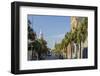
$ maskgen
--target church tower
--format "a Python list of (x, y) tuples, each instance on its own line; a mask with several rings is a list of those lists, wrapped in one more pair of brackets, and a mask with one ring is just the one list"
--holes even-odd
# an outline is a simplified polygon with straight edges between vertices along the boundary
[(40, 29), (39, 38), (39, 39), (43, 39), (43, 33)]

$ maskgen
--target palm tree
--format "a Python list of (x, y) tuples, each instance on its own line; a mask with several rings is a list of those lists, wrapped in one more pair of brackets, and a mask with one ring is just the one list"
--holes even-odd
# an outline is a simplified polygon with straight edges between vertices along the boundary
[(78, 36), (78, 29), (76, 28), (73, 35), (74, 41), (74, 43), (76, 47), (75, 50), (76, 48), (76, 58), (78, 58), (78, 48), (77, 50), (78, 46), (78, 40), (79, 40), (77, 36)]
[(79, 25), (77, 33), (77, 42), (79, 43), (80, 49), (80, 59), (82, 57), (81, 54), (82, 54), (81, 51), (81, 45), (83, 41), (83, 44), (87, 37), (87, 18), (84, 18), (83, 21), (80, 22)]
[(82, 33), (83, 37), (82, 40), (83, 44), (85, 40), (86, 40), (88, 32), (87, 33), (88, 24), (87, 20), (88, 22), (87, 18), (84, 18), (82, 24)]
[(61, 43), (61, 48), (66, 55), (66, 59), (67, 57), (67, 52), (68, 40), (65, 38), (64, 38)]
[[(67, 32), (65, 35), (65, 37), (63, 41), (62, 42), (64, 46), (65, 52), (68, 53), (68, 51), (70, 51), (71, 53), (71, 57), (72, 59), (72, 45), (71, 48), (70, 46), (71, 50), (66, 49), (69, 47), (67, 46), (72, 44), (72, 32)], [(68, 54), (67, 55), (66, 53), (67, 56), (68, 58)]]
[(61, 52), (61, 44), (59, 43), (55, 43), (55, 47), (54, 50), (56, 54), (60, 54)]
[[(87, 22), (87, 18), (84, 18), (82, 22), (81, 32), (82, 36), (82, 40), (81, 40), (83, 44), (85, 41), (86, 41), (88, 32), (87, 31), (87, 27), (88, 23)], [(82, 48), (85, 46), (83, 45), (82, 44), (83, 47)], [(82, 54), (82, 53), (81, 52), (81, 54)], [(82, 56), (81, 55), (81, 57), (82, 57)]]

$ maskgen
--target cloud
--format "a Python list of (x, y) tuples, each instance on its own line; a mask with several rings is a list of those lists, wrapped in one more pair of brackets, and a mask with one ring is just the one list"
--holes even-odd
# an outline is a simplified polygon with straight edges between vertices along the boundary
[(57, 35), (51, 37), (53, 38), (62, 38), (66, 35), (64, 34), (61, 34)]
[(50, 38), (53, 39), (58, 38), (56, 39), (60, 38), (64, 38), (65, 34), (65, 33), (61, 34), (51, 36), (45, 37), (46, 39)]

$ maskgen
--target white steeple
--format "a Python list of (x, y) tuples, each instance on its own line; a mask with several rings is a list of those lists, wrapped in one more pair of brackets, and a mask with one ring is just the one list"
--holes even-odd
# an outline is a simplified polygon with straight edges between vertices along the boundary
[(40, 28), (39, 38), (41, 38), (39, 39), (43, 38), (43, 33)]

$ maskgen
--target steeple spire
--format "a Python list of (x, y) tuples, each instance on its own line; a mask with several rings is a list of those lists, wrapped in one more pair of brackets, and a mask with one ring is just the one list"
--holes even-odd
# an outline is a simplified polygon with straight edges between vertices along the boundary
[(39, 38), (42, 39), (43, 39), (43, 33), (40, 28)]

